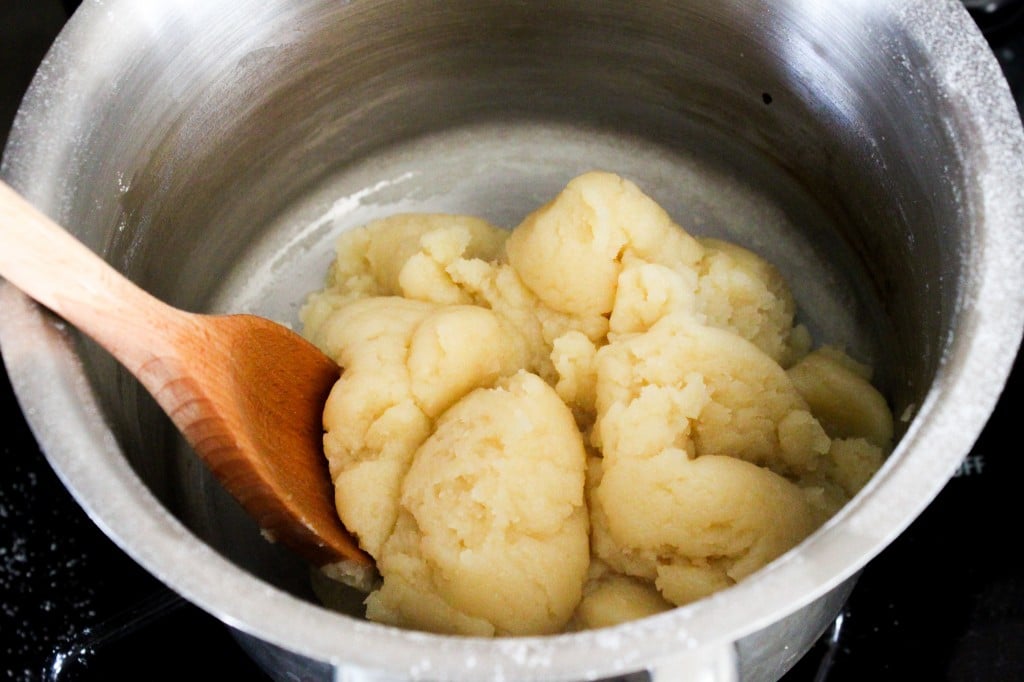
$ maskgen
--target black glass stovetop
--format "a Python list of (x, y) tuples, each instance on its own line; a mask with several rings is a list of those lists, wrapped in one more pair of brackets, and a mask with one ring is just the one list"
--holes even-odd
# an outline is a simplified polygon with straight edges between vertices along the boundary
[[(784, 682), (838, 682), (900, 680), (998, 681), (1024, 679), (1024, 570), (1017, 557), (1024, 514), (1019, 487), (1024, 478), (1019, 429), (1024, 372), (1019, 358), (1003, 399), (958, 474), (913, 525), (865, 569), (841, 615), (809, 653), (784, 678)], [(82, 512), (48, 466), (25, 423), (0, 363), (0, 619), (0, 679), (66, 681), (207, 679), (219, 671), (235, 681), (269, 679), (243, 653), (222, 623), (169, 591), (117, 548)], [(5, 138), (18, 101), (46, 48), (77, 4), (74, 0), (0, 0), (0, 146)], [(1019, 103), (1024, 102), (1024, 0), (966, 2), (1004, 68)]]

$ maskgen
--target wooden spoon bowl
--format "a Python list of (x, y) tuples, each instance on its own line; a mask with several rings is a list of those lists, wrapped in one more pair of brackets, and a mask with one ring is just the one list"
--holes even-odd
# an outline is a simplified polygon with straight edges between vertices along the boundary
[(337, 364), (296, 333), (267, 319), (249, 315), (208, 316), (183, 311), (165, 304), (137, 287), (5, 184), (0, 181), (0, 275), (96, 341), (131, 372), (153, 396), (215, 476), (258, 523), (266, 536), (283, 544), (316, 566), (347, 562), (372, 567), (372, 559), (360, 550), (335, 513), (333, 489), (322, 447), (322, 414), (326, 397), (341, 373)]

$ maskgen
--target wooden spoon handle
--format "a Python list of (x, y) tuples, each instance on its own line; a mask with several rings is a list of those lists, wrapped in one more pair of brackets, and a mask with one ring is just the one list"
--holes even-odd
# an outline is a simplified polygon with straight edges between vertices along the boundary
[(38, 210), (5, 183), (0, 180), (0, 275), (34, 299), (56, 313), (101, 344), (135, 374), (165, 348), (166, 331), (184, 315), (150, 295), (124, 277), (78, 240)]

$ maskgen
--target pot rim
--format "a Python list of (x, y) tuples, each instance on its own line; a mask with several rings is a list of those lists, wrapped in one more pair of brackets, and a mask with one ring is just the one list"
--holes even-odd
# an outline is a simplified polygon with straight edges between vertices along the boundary
[[(392, 628), (337, 614), (268, 585), (225, 559), (191, 533), (161, 505), (131, 469), (105, 424), (65, 325), (5, 284), (0, 291), (0, 344), (14, 391), (51, 466), (95, 523), (132, 558), (178, 593), (234, 628), (298, 654), (333, 664), (352, 664), (396, 674), (488, 679), (510, 676), (561, 679), (609, 675), (643, 668), (684, 651), (735, 641), (794, 612), (849, 579), (905, 529), (945, 486), (985, 425), (1012, 367), (1024, 328), (1024, 140), (1019, 115), (996, 60), (959, 0), (901, 0), (887, 3), (887, 11), (933, 59), (940, 96), (956, 99), (958, 116), (967, 121), (962, 149), (966, 168), (973, 169), (978, 204), (977, 257), (966, 265), (966, 294), (957, 312), (961, 332), (947, 346), (934, 385), (890, 459), (853, 501), (801, 545), (738, 585), (682, 608), (612, 628), (543, 637), (488, 639), (441, 636)], [(0, 170), (4, 179), (58, 221), (71, 192), (62, 178), (78, 126), (75, 103), (94, 95), (76, 80), (77, 56), (94, 52), (108, 38), (113, 19), (140, 7), (136, 0), (86, 1), (65, 27), (38, 72), (17, 116)]]

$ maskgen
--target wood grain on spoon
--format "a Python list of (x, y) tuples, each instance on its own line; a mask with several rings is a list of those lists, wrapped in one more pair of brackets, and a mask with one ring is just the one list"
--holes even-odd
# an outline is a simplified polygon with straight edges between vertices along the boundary
[(359, 549), (336, 516), (331, 482), (322, 449), (322, 412), (327, 395), (340, 373), (337, 365), (299, 335), (266, 319), (248, 315), (209, 316), (186, 312), (164, 304), (135, 285), (0, 181), (0, 275), (99, 343), (133, 374), (158, 402), (217, 478), (269, 535), (318, 566), (349, 560), (369, 567), (373, 561)]

